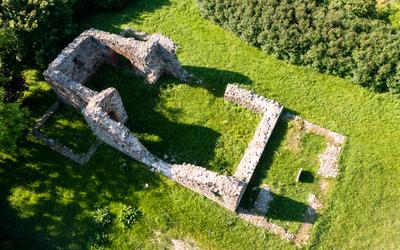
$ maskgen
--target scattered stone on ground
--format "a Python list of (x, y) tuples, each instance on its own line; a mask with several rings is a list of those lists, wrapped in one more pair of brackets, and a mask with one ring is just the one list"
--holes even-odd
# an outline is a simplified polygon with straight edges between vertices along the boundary
[(256, 215), (244, 209), (240, 208), (237, 211), (239, 217), (244, 220), (259, 227), (263, 228), (273, 233), (278, 235), (283, 239), (287, 241), (292, 241), (296, 237), (291, 233), (289, 232), (284, 228), (276, 224), (269, 222), (264, 216)]
[(259, 193), (256, 201), (254, 205), (254, 209), (253, 211), (257, 214), (264, 216), (266, 215), (269, 209), (269, 203), (273, 200), (273, 196), (272, 195), (269, 187), (265, 185), (263, 185)]
[(157, 247), (157, 249), (163, 249), (184, 250), (196, 250), (200, 249), (196, 246), (196, 244), (193, 240), (185, 239), (172, 239), (168, 234), (160, 232), (161, 231), (154, 231), (152, 240), (151, 240)]
[(322, 176), (327, 177), (333, 177), (333, 178), (337, 177), (338, 173), (338, 161), (341, 149), (341, 147), (328, 142), (327, 145), (326, 150), (318, 156), (320, 163), (320, 167), (317, 173)]
[(173, 249), (176, 250), (196, 250), (198, 249), (194, 243), (195, 242), (191, 242), (183, 240), (172, 239), (171, 241), (173, 245)]
[(294, 241), (297, 245), (302, 246), (306, 244), (310, 238), (311, 230), (312, 230), (312, 226), (316, 219), (317, 215), (317, 211), (323, 208), (323, 206), (321, 202), (317, 200), (316, 196), (313, 194), (309, 194), (308, 199), (308, 205), (305, 212), (304, 218), (304, 222), (297, 234), (295, 235), (295, 239)]

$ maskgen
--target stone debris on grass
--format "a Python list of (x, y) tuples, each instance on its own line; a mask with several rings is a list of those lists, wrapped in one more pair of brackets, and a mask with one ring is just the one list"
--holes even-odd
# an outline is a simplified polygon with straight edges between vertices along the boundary
[(287, 241), (291, 241), (295, 238), (294, 234), (293, 234), (289, 232), (284, 228), (276, 224), (270, 222), (263, 216), (258, 215), (244, 209), (240, 208), (237, 211), (238, 217), (256, 226), (260, 227), (280, 236), (283, 239)]
[(198, 250), (198, 249), (194, 243), (195, 242), (191, 242), (184, 240), (173, 239), (171, 240), (173, 247), (173, 249), (176, 250)]
[(317, 173), (322, 176), (336, 178), (338, 174), (338, 161), (340, 153), (340, 152), (342, 148), (331, 143), (327, 143), (327, 147), (325, 151), (318, 156), (320, 163), (320, 168), (319, 168)]
[(323, 204), (317, 199), (316, 195), (312, 194), (309, 194), (307, 201), (308, 201), (308, 205), (315, 210), (318, 210), (323, 208)]
[(269, 187), (265, 185), (263, 185), (258, 195), (256, 202), (255, 202), (253, 211), (257, 214), (264, 216), (266, 215), (269, 209), (269, 205), (273, 198)]
[(299, 230), (296, 234), (294, 239), (294, 243), (299, 246), (303, 246), (306, 245), (311, 236), (312, 226), (314, 223), (317, 217), (317, 211), (323, 208), (323, 204), (319, 201), (317, 199), (315, 195), (310, 193), (307, 200), (308, 205), (305, 212), (304, 217), (304, 222)]

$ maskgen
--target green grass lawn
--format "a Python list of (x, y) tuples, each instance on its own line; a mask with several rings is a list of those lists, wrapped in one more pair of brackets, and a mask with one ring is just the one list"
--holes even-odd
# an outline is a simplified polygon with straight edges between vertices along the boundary
[[(339, 176), (325, 202), (325, 209), (315, 226), (310, 244), (311, 248), (394, 248), (400, 245), (400, 217), (397, 206), (400, 200), (400, 99), (390, 94), (375, 94), (340, 78), (318, 73), (303, 67), (292, 66), (267, 55), (219, 27), (201, 18), (193, 0), (141, 0), (121, 12), (99, 14), (89, 19), (82, 29), (90, 27), (116, 32), (127, 26), (150, 33), (156, 32), (166, 34), (180, 45), (178, 57), (187, 70), (204, 80), (204, 84), (184, 84), (170, 77), (164, 77), (153, 87), (143, 85), (126, 67), (115, 69), (105, 66), (91, 81), (91, 87), (99, 90), (113, 85), (120, 92), (129, 116), (127, 126), (136, 133), (147, 147), (160, 157), (168, 156), (169, 161), (197, 163), (220, 173), (232, 174), (258, 123), (259, 117), (250, 112), (223, 101), (224, 88), (229, 83), (234, 82), (283, 104), (287, 110), (298, 114), (312, 122), (347, 136), (346, 145), (341, 156)], [(232, 213), (210, 201), (154, 173), (110, 147), (103, 145), (85, 166), (75, 164), (28, 136), (20, 145), (17, 156), (0, 160), (0, 237), (14, 241), (14, 246), (24, 249), (86, 249), (102, 245), (109, 249), (165, 248), (171, 238), (193, 241), (201, 248), (232, 249), (295, 248), (292, 244), (283, 241), (278, 237), (238, 219)], [(315, 157), (324, 147), (320, 137), (305, 134), (301, 140), (301, 151), (292, 150), (288, 144), (292, 127), (280, 120), (257, 170), (256, 184), (267, 183), (277, 195), (269, 213), (273, 221), (295, 231), (302, 216), (295, 207), (303, 208), (308, 192), (314, 190), (318, 177), (311, 183), (294, 184), (294, 178), (299, 166), (315, 173), (318, 164)], [(64, 106), (42, 130), (80, 152), (87, 151), (94, 139), (79, 113)], [(36, 71), (28, 71), (27, 76), (32, 88), (23, 101), (32, 111), (32, 125), (55, 100), (55, 96)], [(123, 206), (138, 207), (142, 214), (131, 228), (123, 228), (120, 219)], [(110, 222), (101, 227), (93, 221), (96, 209), (108, 207), (110, 211)]]

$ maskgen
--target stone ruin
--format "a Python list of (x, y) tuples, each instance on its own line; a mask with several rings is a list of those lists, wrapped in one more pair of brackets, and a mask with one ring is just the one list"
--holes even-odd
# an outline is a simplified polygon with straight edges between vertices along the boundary
[[(185, 163), (181, 164), (171, 164), (155, 156), (145, 148), (134, 134), (124, 125), (128, 118), (121, 98), (117, 90), (113, 88), (108, 88), (100, 92), (95, 91), (85, 86), (85, 82), (93, 75), (102, 64), (106, 63), (116, 65), (117, 54), (124, 56), (131, 62), (134, 72), (150, 84), (154, 84), (162, 74), (169, 74), (184, 82), (193, 81), (200, 81), (183, 69), (176, 56), (177, 45), (167, 37), (159, 34), (150, 35), (130, 29), (126, 29), (118, 35), (93, 29), (89, 29), (80, 35), (61, 52), (44, 73), (45, 78), (51, 85), (58, 98), (56, 102), (38, 122), (33, 129), (33, 134), (54, 150), (80, 164), (86, 163), (95, 152), (101, 142), (107, 144), (123, 153), (147, 166), (153, 171), (158, 172), (184, 186), (205, 196), (232, 211), (238, 211), (240, 217), (252, 223), (270, 230), (289, 240), (293, 238), (282, 228), (265, 220), (263, 216), (254, 217), (251, 212), (238, 208), (241, 199), (255, 170), (275, 126), (284, 108), (278, 103), (231, 84), (227, 86), (224, 96), (225, 100), (235, 103), (261, 115), (261, 120), (233, 176), (225, 176), (198, 166)], [(86, 154), (77, 154), (67, 147), (43, 135), (39, 130), (49, 118), (57, 109), (61, 102), (71, 105), (81, 113), (98, 140), (89, 150)], [(255, 207), (258, 214), (265, 215), (268, 209), (268, 203), (272, 198), (268, 188), (264, 187), (261, 191)]]
[[(277, 103), (233, 85), (228, 86), (225, 93), (225, 99), (231, 101), (263, 115), (260, 123), (252, 140), (247, 148), (234, 176), (224, 176), (201, 167), (185, 163), (181, 164), (170, 164), (155, 156), (144, 147), (133, 133), (124, 125), (128, 117), (119, 94), (115, 88), (107, 88), (99, 93), (87, 87), (85, 83), (103, 63), (116, 64), (116, 53), (128, 58), (136, 74), (151, 84), (155, 83), (162, 74), (169, 74), (185, 82), (196, 79), (183, 69), (176, 56), (176, 45), (167, 37), (157, 34), (149, 35), (129, 29), (125, 30), (119, 35), (93, 29), (84, 32), (79, 36), (61, 52), (44, 73), (45, 79), (50, 83), (59, 100), (72, 106), (80, 112), (99, 141), (107, 144), (149, 167), (152, 171), (156, 171), (190, 189), (202, 194), (223, 206), (233, 211), (237, 208), (262, 154), (269, 137), (283, 108)], [(44, 123), (55, 111), (61, 102), (57, 102), (34, 128), (34, 134), (52, 148), (60, 153), (81, 164), (87, 162), (94, 153), (99, 144), (95, 143), (86, 155), (78, 155), (68, 148), (42, 135), (40, 129)]]

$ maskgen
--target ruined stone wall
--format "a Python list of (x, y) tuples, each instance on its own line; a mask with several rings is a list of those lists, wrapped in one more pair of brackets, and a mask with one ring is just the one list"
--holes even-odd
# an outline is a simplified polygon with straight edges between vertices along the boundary
[(286, 113), (283, 119), (290, 120), (294, 120), (301, 123), (303, 128), (305, 132), (312, 133), (322, 136), (326, 139), (326, 147), (325, 151), (318, 156), (320, 163), (320, 167), (317, 172), (320, 175), (324, 177), (329, 177), (336, 178), (339, 172), (338, 165), (340, 154), (342, 150), (343, 146), (345, 142), (345, 136), (341, 135), (337, 133), (312, 123), (296, 115), (290, 113)]
[[(70, 104), (80, 111), (86, 106), (90, 99), (98, 93), (84, 86), (84, 84), (97, 70), (104, 63), (114, 63), (115, 53), (125, 56), (131, 63), (136, 74), (144, 78), (147, 82), (152, 83), (156, 82), (162, 74), (170, 74), (183, 81), (189, 81), (194, 77), (186, 72), (180, 64), (176, 56), (176, 45), (168, 38), (159, 34), (149, 35), (144, 35), (145, 39), (144, 41), (92, 29), (84, 32), (65, 48), (58, 56), (48, 67), (44, 74), (46, 81), (50, 82), (57, 95), (65, 102)], [(123, 34), (128, 34), (134, 31), (129, 30)]]
[[(114, 88), (105, 89), (99, 93), (84, 86), (89, 77), (94, 74), (102, 63), (113, 63), (113, 56), (115, 52), (129, 59), (136, 73), (144, 77), (147, 82), (154, 83), (164, 73), (170, 74), (184, 81), (194, 78), (182, 68), (176, 56), (176, 45), (167, 37), (157, 34), (149, 35), (131, 30), (125, 30), (121, 35), (111, 34), (107, 32), (91, 29), (84, 32), (63, 50), (57, 58), (52, 62), (44, 73), (46, 80), (50, 82), (60, 99), (74, 107), (82, 113), (86, 121), (98, 139), (138, 161), (146, 165), (153, 171), (159, 172), (184, 186), (209, 198), (221, 205), (233, 211), (237, 208), (244, 193), (248, 183), (257, 165), (266, 144), (282, 109), (279, 104), (233, 85), (228, 85), (225, 98), (254, 111), (264, 114), (252, 140), (249, 145), (237, 170), (233, 177), (220, 175), (201, 167), (188, 164), (178, 164), (172, 165), (160, 159), (152, 154), (142, 145), (138, 139), (124, 124), (128, 118), (120, 96)], [(84, 162), (79, 158), (65, 150), (60, 152), (79, 163)], [(59, 144), (52, 144), (55, 149), (60, 149)]]
[[(172, 40), (165, 36), (158, 34), (147, 35), (143, 33), (140, 40), (138, 40), (134, 37), (124, 37), (120, 35), (112, 34), (105, 32), (91, 29), (84, 33), (94, 38), (102, 45), (121, 55), (129, 59), (137, 74), (145, 78), (148, 83), (152, 84), (156, 82), (162, 74), (166, 73), (174, 76), (183, 81), (188, 81), (193, 77), (182, 68), (176, 56), (177, 47)], [(133, 33), (132, 29), (121, 33), (127, 36)]]
[(248, 90), (241, 88), (236, 85), (232, 84), (228, 84), (225, 91), (224, 98), (225, 100), (230, 101), (246, 108), (254, 112), (262, 114), (266, 112), (270, 115), (275, 116), (281, 112), (282, 106), (278, 103), (272, 100), (256, 94)]
[(245, 190), (247, 184), (232, 177), (220, 175), (212, 171), (207, 170), (207, 169), (189, 164), (177, 164), (172, 166), (172, 179), (173, 179), (182, 185), (207, 197), (221, 205), (233, 211), (235, 211)]
[(261, 113), (262, 117), (260, 122), (257, 127), (256, 131), (244, 154), (244, 155), (237, 168), (234, 177), (247, 183), (249, 182), (261, 157), (263, 152), (282, 111), (283, 107), (278, 103), (274, 101), (258, 95), (232, 84), (229, 84), (226, 89), (224, 96), (225, 100), (228, 100), (251, 110), (254, 112)]

